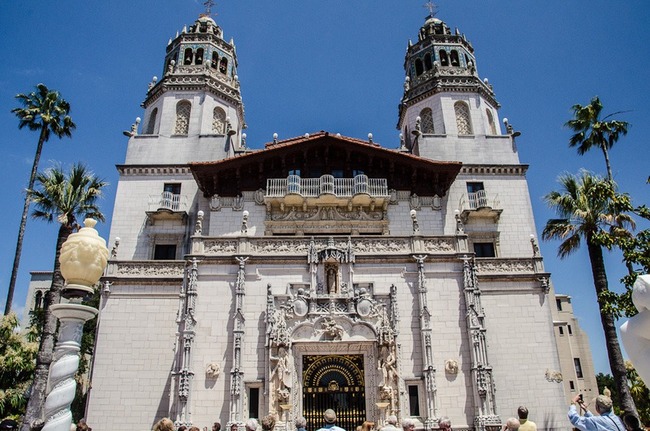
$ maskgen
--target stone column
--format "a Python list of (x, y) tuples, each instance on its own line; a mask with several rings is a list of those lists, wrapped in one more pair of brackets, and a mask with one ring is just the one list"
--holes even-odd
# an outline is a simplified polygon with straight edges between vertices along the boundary
[(242, 352), (242, 346), (245, 329), (245, 321), (243, 313), (243, 302), (245, 294), (245, 272), (246, 262), (250, 257), (239, 256), (235, 257), (239, 265), (235, 287), (236, 301), (234, 314), (233, 318), (234, 322), (233, 339), (233, 365), (231, 371), (230, 406), (230, 419), (229, 423), (241, 423), (243, 420), (243, 398), (242, 393), (243, 389)]
[(69, 299), (70, 303), (52, 305), (51, 311), (60, 321), (58, 340), (54, 352), (54, 360), (50, 367), (46, 400), (44, 404), (44, 431), (69, 431), (72, 423), (71, 404), (75, 398), (76, 384), (74, 377), (79, 365), (80, 346), (84, 323), (97, 315), (97, 309), (80, 304), (81, 298), (94, 291), (93, 287), (98, 281), (106, 267), (109, 253), (104, 239), (100, 237), (94, 228), (96, 221), (92, 219), (85, 219), (85, 226), (76, 233), (71, 234), (62, 246), (59, 259), (62, 275), (66, 281), (62, 296)]
[(431, 315), (428, 309), (428, 303), (427, 290), (425, 282), (424, 267), (424, 262), (427, 257), (426, 255), (415, 255), (414, 257), (417, 262), (418, 268), (418, 278), (419, 306), (420, 326), (421, 340), (423, 351), (423, 355), (422, 359), (425, 384), (426, 417), (425, 422), (425, 428), (430, 429), (436, 426), (438, 420), (437, 416), (436, 407), (437, 388), (435, 376), (436, 369), (434, 365), (432, 341)]
[(476, 430), (481, 431), (488, 429), (499, 429), (501, 422), (500, 417), (496, 414), (495, 391), (492, 373), (492, 368), (489, 364), (484, 322), (484, 313), (480, 299), (481, 293), (478, 284), (474, 262), (472, 258), (465, 256), (463, 260), (464, 288), (466, 308), (466, 321), (468, 332), (470, 338), (471, 368), (476, 414), (474, 423)]

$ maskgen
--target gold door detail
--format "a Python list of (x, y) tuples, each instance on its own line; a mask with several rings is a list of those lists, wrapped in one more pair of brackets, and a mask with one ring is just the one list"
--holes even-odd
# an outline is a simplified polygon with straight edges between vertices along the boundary
[(337, 425), (349, 431), (353, 431), (366, 420), (366, 409), (363, 355), (304, 355), (303, 360), (303, 415), (307, 420), (308, 430), (313, 431), (323, 426), (323, 414), (326, 409), (333, 409), (337, 415)]

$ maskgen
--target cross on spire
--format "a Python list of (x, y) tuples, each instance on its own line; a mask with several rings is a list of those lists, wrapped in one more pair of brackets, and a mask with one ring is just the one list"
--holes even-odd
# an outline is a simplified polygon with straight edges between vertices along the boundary
[(211, 14), (211, 7), (215, 4), (213, 0), (207, 0), (203, 3), (206, 9), (205, 10), (205, 15), (210, 16)]
[(426, 2), (423, 7), (429, 10), (429, 17), (434, 17), (437, 12), (437, 10), (438, 8), (436, 4), (431, 1)]

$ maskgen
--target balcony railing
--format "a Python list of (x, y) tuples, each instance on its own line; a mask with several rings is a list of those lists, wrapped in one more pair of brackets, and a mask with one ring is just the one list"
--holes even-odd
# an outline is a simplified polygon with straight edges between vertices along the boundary
[(331, 175), (324, 175), (319, 178), (302, 178), (297, 175), (290, 175), (286, 178), (275, 178), (267, 179), (266, 197), (274, 198), (283, 197), (290, 194), (294, 194), (309, 198), (313, 198), (325, 194), (331, 194), (341, 198), (350, 197), (359, 194), (367, 194), (374, 197), (384, 196), (388, 196), (388, 192), (387, 179), (381, 178), (369, 178), (365, 175), (358, 175), (353, 178), (336, 178)]
[(488, 196), (485, 190), (480, 190), (476, 192), (468, 192), (468, 201), (470, 209), (475, 209), (489, 207), (493, 206), (488, 202)]
[(155, 211), (164, 210), (176, 212), (185, 211), (187, 210), (187, 196), (176, 194), (169, 192), (163, 192), (158, 195), (149, 195), (149, 211)]

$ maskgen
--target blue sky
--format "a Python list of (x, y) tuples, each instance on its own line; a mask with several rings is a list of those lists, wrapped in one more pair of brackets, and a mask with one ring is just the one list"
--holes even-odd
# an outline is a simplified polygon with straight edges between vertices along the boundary
[[(563, 172), (576, 172), (583, 167), (605, 174), (604, 162), (598, 151), (580, 157), (567, 144), (570, 133), (563, 125), (570, 117), (572, 104), (586, 104), (595, 95), (600, 96), (607, 112), (631, 110), (620, 117), (632, 123), (628, 136), (621, 139), (610, 155), (616, 181), (640, 202), (650, 203), (646, 180), (649, 174), (647, 143), (650, 113), (650, 61), (647, 55), (650, 38), (650, 2), (643, 0), (616, 2), (600, 0), (546, 1), (502, 0), (440, 0), (438, 17), (467, 36), (476, 50), (478, 74), (489, 79), (501, 104), (500, 114), (523, 133), (517, 141), (521, 162), (529, 164), (528, 179), (539, 234), (546, 220), (552, 217), (541, 198), (556, 187), (556, 177)], [(127, 140), (122, 134), (142, 112), (140, 105), (153, 75), (161, 76), (166, 43), (185, 25), (191, 24), (204, 9), (202, 2), (189, 0), (91, 2), (78, 0), (49, 1), (35, 0), (27, 2), (0, 2), (0, 47), (4, 53), (0, 68), (0, 141), (1, 148), (0, 169), (4, 173), (3, 210), (0, 214), (0, 302), (6, 297), (24, 195), (38, 134), (17, 128), (17, 119), (10, 113), (17, 93), (30, 92), (39, 81), (58, 91), (72, 104), (71, 114), (78, 127), (72, 139), (52, 139), (45, 146), (40, 167), (44, 170), (57, 160), (67, 165), (81, 160), (110, 183), (101, 206), (110, 219), (117, 180), (115, 165), (123, 162)], [(238, 1), (220, 1), (212, 9), (226, 39), (235, 38), (239, 64), (238, 70), (246, 111), (248, 145), (259, 149), (276, 131), (281, 139), (322, 130), (362, 139), (371, 131), (375, 141), (390, 149), (398, 147), (397, 108), (402, 93), (404, 53), (409, 39), (415, 40), (427, 13), (422, 0), (328, 0)], [(556, 258), (557, 243), (539, 244), (557, 291), (572, 295), (575, 312), (590, 338), (597, 371), (609, 371), (588, 260), (584, 250), (562, 261)], [(21, 311), (31, 271), (52, 269), (57, 227), (29, 219), (14, 308)], [(618, 281), (624, 270), (616, 253), (607, 256), (611, 288), (620, 289)], [(107, 238), (109, 222), (99, 226), (100, 234)]]

